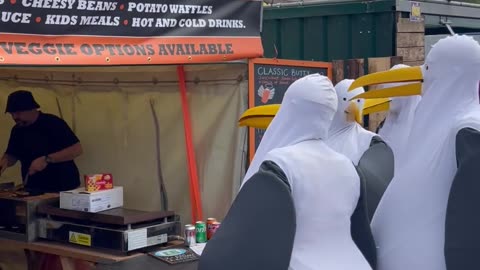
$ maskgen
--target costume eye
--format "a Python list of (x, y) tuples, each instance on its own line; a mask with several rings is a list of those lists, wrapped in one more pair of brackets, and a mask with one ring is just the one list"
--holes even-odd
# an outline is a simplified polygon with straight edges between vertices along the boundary
[(428, 70), (429, 69), (428, 65), (425, 65), (425, 69)]
[(360, 103), (360, 101), (361, 100), (357, 99), (357, 102)]
[(346, 101), (348, 99), (344, 97), (343, 100)]

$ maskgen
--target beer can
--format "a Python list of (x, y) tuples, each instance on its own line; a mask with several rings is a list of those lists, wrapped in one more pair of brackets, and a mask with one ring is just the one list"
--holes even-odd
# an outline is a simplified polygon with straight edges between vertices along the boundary
[(185, 244), (190, 247), (190, 246), (194, 246), (196, 243), (196, 233), (195, 226), (191, 225), (192, 224), (188, 224), (186, 225), (185, 226)]
[(196, 242), (199, 243), (203, 243), (207, 242), (206, 227), (206, 226), (205, 222), (201, 221), (197, 221), (195, 226), (196, 230)]

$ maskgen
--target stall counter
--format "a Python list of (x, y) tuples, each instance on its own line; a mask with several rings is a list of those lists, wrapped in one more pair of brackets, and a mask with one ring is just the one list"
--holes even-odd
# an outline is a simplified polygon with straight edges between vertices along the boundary
[[(60, 257), (63, 270), (80, 270), (74, 266), (78, 263), (74, 261), (80, 261), (90, 265), (89, 269), (93, 269), (106, 270), (110, 269), (115, 270), (136, 270), (134, 269), (145, 270), (151, 269), (160, 270), (192, 270), (197, 268), (197, 262), (174, 265), (169, 265), (144, 253), (137, 252), (133, 253), (128, 256), (118, 256), (86, 248), (45, 241), (30, 242), (30, 243), (12, 240), (0, 239), (0, 245), (10, 247), (14, 249), (23, 249), (29, 251), (41, 252), (45, 254), (56, 255)], [(29, 270), (36, 269), (34, 261), (28, 261)], [(184, 242), (173, 242), (169, 243), (168, 247), (182, 244)]]

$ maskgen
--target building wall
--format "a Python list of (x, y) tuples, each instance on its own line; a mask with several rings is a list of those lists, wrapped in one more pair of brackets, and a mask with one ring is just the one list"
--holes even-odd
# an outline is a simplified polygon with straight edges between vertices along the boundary
[[(429, 47), (425, 42), (425, 35), (447, 34), (448, 30), (443, 23), (444, 20), (449, 22), (456, 33), (472, 33), (480, 31), (480, 5), (459, 5), (457, 1), (450, 3), (420, 1), (421, 12), (424, 20), (420, 22), (410, 22), (409, 18), (411, 6), (411, 2), (406, 0), (381, 0), (369, 2), (363, 1), (344, 1), (340, 0), (330, 1), (306, 0), (302, 1), (294, 0), (269, 0), (264, 2), (279, 4), (271, 6), (266, 5), (264, 9), (262, 39), (265, 52), (264, 56), (270, 58), (275, 57), (289, 59), (323, 61), (342, 60), (375, 57), (402, 56), (408, 65), (422, 64)], [(429, 42), (436, 39), (428, 38)]]
[(419, 65), (423, 64), (425, 57), (425, 24), (422, 22), (412, 22), (407, 18), (401, 18), (400, 13), (397, 16), (396, 39), (396, 55), (402, 57), (404, 64), (412, 66)]
[(325, 61), (339, 60), (357, 58), (382, 57), (395, 55), (395, 13), (393, 9), (393, 1), (386, 0), (371, 2), (337, 2), (333, 4), (324, 4), (281, 7), (268, 7), (264, 8), (262, 40), (265, 52), (264, 56), (270, 58), (276, 57), (286, 59)]

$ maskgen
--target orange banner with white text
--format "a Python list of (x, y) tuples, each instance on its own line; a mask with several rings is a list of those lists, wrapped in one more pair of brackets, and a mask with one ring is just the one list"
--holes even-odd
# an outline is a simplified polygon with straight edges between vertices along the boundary
[(128, 38), (82, 37), (60, 37), (55, 39), (32, 36), (3, 34), (0, 39), (0, 64), (15, 65), (132, 65), (198, 63), (227, 61), (262, 56), (263, 50), (260, 38), (244, 38), (240, 37), (224, 38), (152, 38), (148, 39)]

